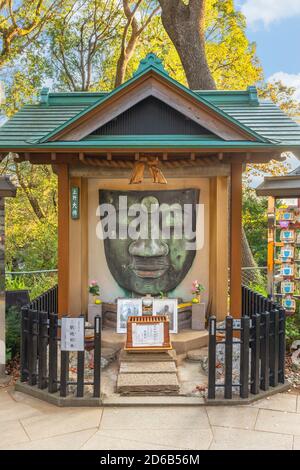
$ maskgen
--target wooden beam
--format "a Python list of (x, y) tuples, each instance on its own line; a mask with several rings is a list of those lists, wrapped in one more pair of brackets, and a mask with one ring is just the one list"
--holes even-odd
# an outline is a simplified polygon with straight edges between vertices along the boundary
[(58, 178), (58, 311), (60, 315), (67, 314), (69, 305), (69, 225), (69, 178), (68, 165), (59, 164), (61, 165), (56, 165), (56, 169)]
[(235, 318), (241, 318), (241, 285), (242, 281), (241, 272), (241, 251), (242, 229), (242, 162), (236, 162), (231, 164), (231, 196), (230, 200), (231, 204), (230, 217), (230, 314)]

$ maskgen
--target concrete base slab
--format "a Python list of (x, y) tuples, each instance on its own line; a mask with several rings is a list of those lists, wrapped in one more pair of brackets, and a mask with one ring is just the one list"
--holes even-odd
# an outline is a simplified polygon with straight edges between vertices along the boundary
[(209, 337), (207, 329), (203, 331), (189, 330), (184, 330), (177, 334), (171, 334), (171, 343), (177, 354), (182, 354), (194, 349), (199, 349), (208, 345), (208, 341)]
[[(203, 347), (208, 345), (208, 331), (206, 330), (200, 331), (188, 329), (180, 331), (178, 334), (170, 334), (173, 349), (175, 350), (177, 354), (182, 354), (186, 353), (191, 350), (195, 349), (199, 349)], [(126, 339), (126, 334), (118, 334), (115, 330), (111, 329), (104, 329), (102, 332), (102, 347), (111, 348), (118, 351), (124, 347)]]

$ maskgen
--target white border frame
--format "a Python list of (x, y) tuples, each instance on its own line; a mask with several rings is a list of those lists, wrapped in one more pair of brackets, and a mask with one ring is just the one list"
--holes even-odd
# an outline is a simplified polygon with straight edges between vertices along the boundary
[(142, 316), (142, 298), (119, 298), (121, 299), (117, 299), (117, 333), (118, 333), (122, 334), (127, 332), (127, 327), (125, 328), (121, 328), (120, 321), (120, 311), (122, 304), (129, 302), (133, 302), (134, 304), (138, 306), (139, 312), (138, 311), (138, 316)]
[(167, 304), (173, 304), (174, 308), (174, 326), (173, 330), (169, 330), (170, 333), (178, 334), (178, 299), (172, 298), (166, 298), (164, 299), (154, 299), (153, 302), (153, 316), (162, 315), (159, 312), (164, 305)]

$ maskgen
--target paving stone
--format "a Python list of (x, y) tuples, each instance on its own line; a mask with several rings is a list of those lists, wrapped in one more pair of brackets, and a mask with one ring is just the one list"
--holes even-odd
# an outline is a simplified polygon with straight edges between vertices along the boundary
[(123, 374), (134, 373), (140, 374), (151, 373), (176, 373), (176, 367), (174, 362), (121, 362), (119, 374)]
[(130, 353), (126, 351), (122, 350), (119, 357), (120, 362), (174, 362), (176, 359), (176, 352), (173, 350), (168, 351), (164, 352), (152, 353), (148, 352), (142, 353)]
[(300, 450), (300, 436), (294, 436), (294, 440), (293, 447), (294, 450)]
[(24, 430), (20, 422), (16, 420), (9, 420), (9, 421), (1, 423), (0, 430), (0, 449), (6, 449), (10, 445), (18, 443), (26, 442), (30, 441)]
[(162, 449), (160, 448), (176, 449), (207, 450), (212, 440), (212, 432), (208, 429), (187, 429), (183, 432), (179, 426), (177, 429), (168, 429), (168, 432), (164, 429), (151, 429), (151, 432), (147, 429), (139, 429), (139, 432), (133, 429), (125, 429), (103, 430), (98, 431), (83, 447), (83, 449), (103, 449), (104, 442), (109, 443), (107, 448), (112, 449), (111, 445), (123, 446), (126, 439), (129, 446), (134, 445), (133, 449)]
[(20, 420), (31, 440), (36, 440), (69, 433), (88, 429), (98, 427), (101, 419), (102, 409), (96, 408), (74, 408), (71, 407), (62, 409), (56, 408), (56, 412), (51, 413)]
[(187, 406), (183, 407), (173, 406), (137, 406), (135, 407), (110, 407), (104, 408), (103, 415), (101, 420), (100, 429), (104, 431), (111, 430), (118, 432), (121, 430), (132, 430), (137, 434), (142, 430), (148, 430), (149, 438), (153, 430), (157, 429), (162, 431), (175, 430), (180, 430), (181, 433), (185, 433), (185, 430), (190, 430), (197, 433), (200, 429), (209, 431), (210, 427), (205, 407), (201, 406)]
[(179, 389), (179, 385), (176, 373), (170, 373), (166, 374), (162, 373), (158, 374), (131, 374), (119, 374), (117, 382), (117, 391), (120, 393), (165, 393), (165, 394), (172, 393), (178, 393)]
[(6, 449), (9, 450), (78, 450), (84, 445), (86, 441), (90, 438), (97, 432), (97, 428), (93, 428), (87, 430), (66, 434), (58, 436), (21, 443), (7, 446)]
[(252, 404), (253, 407), (263, 409), (267, 409), (281, 411), (296, 412), (297, 396), (287, 393), (280, 393), (258, 401)]
[(257, 431), (253, 430), (235, 429), (224, 427), (218, 427), (212, 426), (213, 438), (210, 450), (291, 450), (293, 443), (293, 437), (288, 435)]
[(255, 422), (257, 417), (258, 411), (257, 409), (246, 406), (241, 407), (225, 406), (212, 406), (206, 408), (209, 420), (212, 426), (220, 426), (236, 428), (250, 429), (254, 429)]
[(102, 431), (97, 431), (81, 448), (81, 450), (105, 450), (109, 449), (110, 451), (117, 450), (121, 450), (125, 451), (132, 450), (174, 450), (174, 447), (169, 447), (158, 444), (149, 444), (149, 440), (146, 442), (140, 442), (135, 439), (131, 440), (126, 437), (126, 432), (123, 438), (119, 438), (109, 435)]
[(300, 413), (281, 412), (283, 411), (264, 410), (259, 410), (258, 418), (256, 424), (255, 429), (263, 431), (267, 431), (276, 433), (289, 434), (297, 436), (300, 436)]

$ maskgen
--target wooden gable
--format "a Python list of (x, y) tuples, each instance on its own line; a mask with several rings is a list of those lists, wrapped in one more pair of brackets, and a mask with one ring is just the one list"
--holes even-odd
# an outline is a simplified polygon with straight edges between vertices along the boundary
[(152, 96), (141, 101), (112, 120), (92, 132), (90, 135), (94, 136), (107, 135), (198, 135), (214, 135), (211, 131), (193, 121), (180, 113), (167, 104)]
[(175, 82), (164, 76), (159, 75), (155, 70), (150, 69), (149, 71), (127, 83), (115, 90), (104, 99), (94, 105), (68, 122), (62, 129), (58, 129), (44, 140), (49, 142), (54, 141), (80, 141), (119, 116), (139, 103), (149, 97), (153, 97), (157, 99), (171, 107), (179, 113), (197, 124), (206, 130), (227, 141), (256, 141), (255, 137), (242, 128), (230, 118), (213, 108), (211, 104), (199, 100), (196, 95)]

